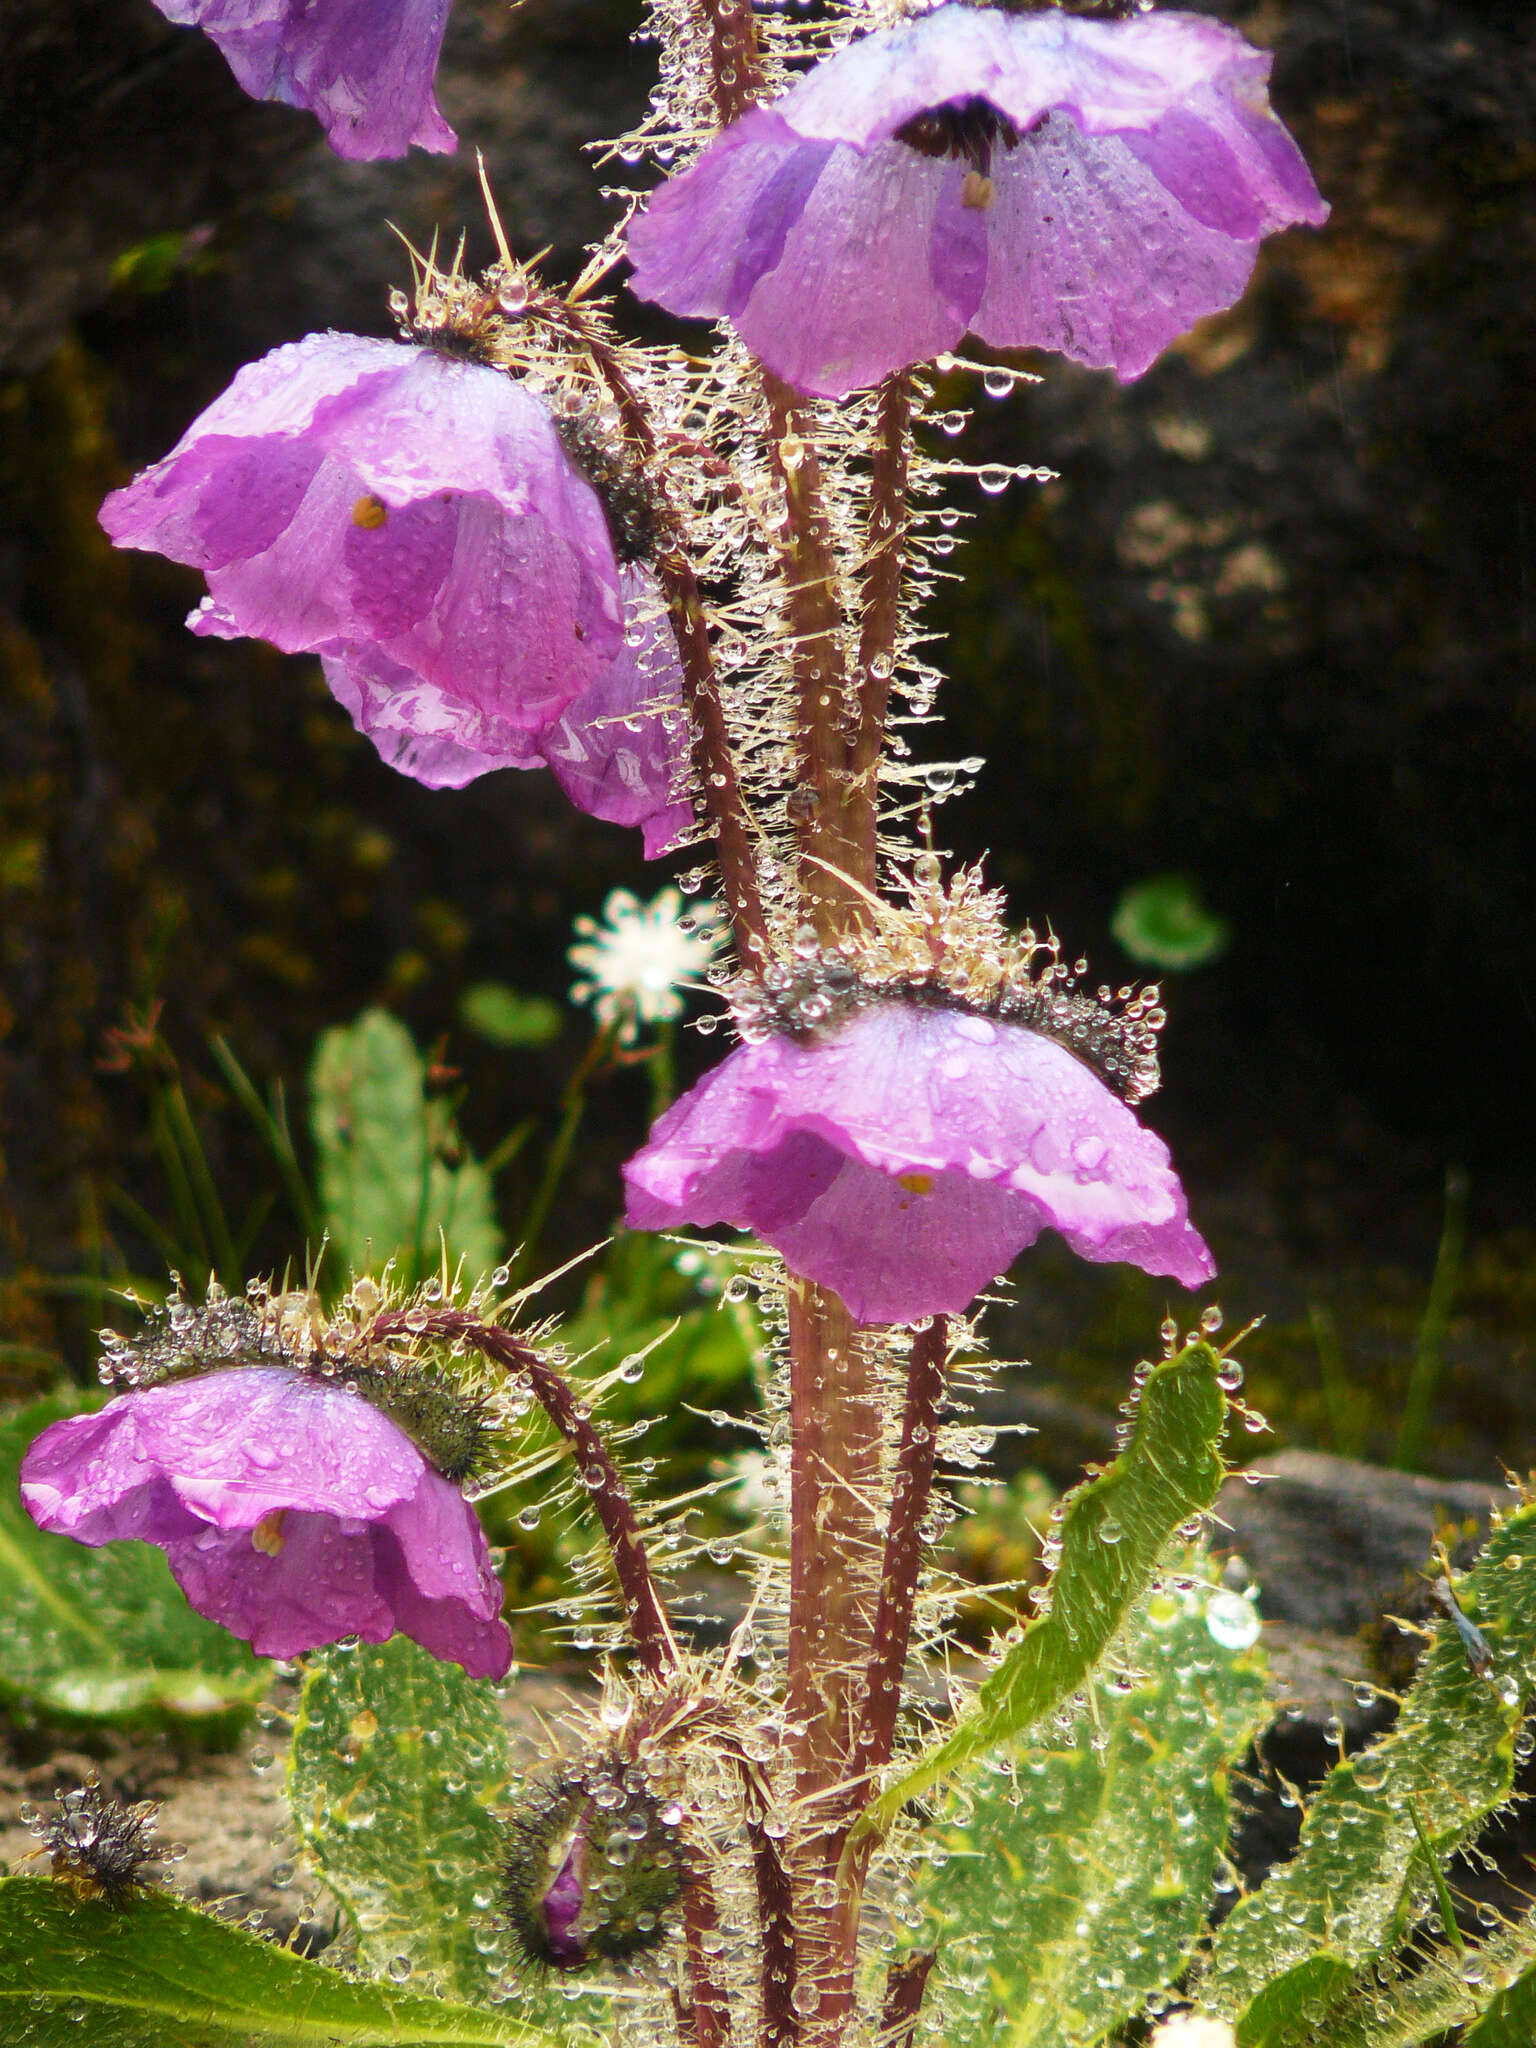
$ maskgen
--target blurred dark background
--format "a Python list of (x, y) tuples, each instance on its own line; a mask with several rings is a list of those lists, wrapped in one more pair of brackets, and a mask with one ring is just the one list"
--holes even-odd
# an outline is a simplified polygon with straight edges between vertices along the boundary
[[(953, 680), (935, 753), (990, 756), (988, 773), (940, 818), (957, 853), (986, 849), (1019, 917), (1045, 918), (1111, 980), (1135, 971), (1108, 928), (1121, 893), (1152, 874), (1185, 874), (1232, 932), (1223, 957), (1167, 978), (1166, 1090), (1153, 1103), (1222, 1265), (1227, 1313), (1270, 1317), (1249, 1352), (1256, 1396), (1288, 1435), (1355, 1449), (1389, 1449), (1441, 1236), (1446, 1169), (1467, 1175), (1467, 1229), (1436, 1393), (1433, 1458), (1448, 1470), (1536, 1458), (1536, 1222), (1530, 1203), (1536, 991), (1529, 880), (1536, 843), (1536, 598), (1530, 576), (1536, 443), (1536, 20), (1526, 0), (1229, 0), (1207, 8), (1275, 51), (1274, 93), (1335, 209), (1329, 227), (1270, 243), (1250, 294), (1131, 386), (1048, 362), (1043, 384), (1002, 405), (976, 393), (966, 459), (1042, 462), (1061, 480), (975, 501), (960, 592), (939, 604)], [(551, 1049), (498, 1056), (455, 1024), (462, 988), (488, 978), (563, 999), (570, 920), (618, 885), (657, 889), (630, 836), (569, 812), (545, 777), (507, 774), (434, 795), (385, 770), (326, 696), (315, 664), (183, 632), (200, 580), (151, 556), (113, 554), (94, 523), (101, 494), (162, 453), (243, 362), (318, 327), (387, 333), (384, 293), (407, 269), (401, 244), (468, 228), (471, 258), (489, 256), (472, 166), (481, 147), (514, 245), (568, 274), (608, 217), (583, 145), (637, 118), (654, 74), (622, 0), (455, 0), (438, 90), (461, 152), (365, 167), (332, 158), (310, 117), (245, 100), (213, 47), (137, 0), (7, 0), (0, 18), (0, 915), (3, 919), (0, 1373), (20, 1387), (60, 1354), (88, 1370), (86, 1319), (71, 1282), (108, 1234), (132, 1265), (147, 1254), (100, 1214), (104, 1186), (162, 1203), (141, 1088), (103, 1035), (156, 1000), (220, 1172), (237, 1188), (264, 1168), (203, 1047), (221, 1031), (255, 1077), (301, 1086), (313, 1034), (376, 1000), (392, 1005), (466, 1085), (463, 1125), (480, 1150), (549, 1102), (586, 1038), (582, 1019)], [(1113, 1400), (1165, 1310), (1156, 1286), (1047, 1254), (1022, 1261), (998, 1346), (1036, 1359), (1036, 1385)], [(639, 1078), (604, 1094), (547, 1249), (570, 1253), (609, 1227), (619, 1163), (644, 1128)], [(1340, 1375), (1364, 1403), (1346, 1427)]]

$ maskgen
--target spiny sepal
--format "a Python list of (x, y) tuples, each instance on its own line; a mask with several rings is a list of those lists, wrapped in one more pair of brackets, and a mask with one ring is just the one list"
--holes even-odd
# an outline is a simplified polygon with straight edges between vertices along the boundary
[(653, 1792), (635, 1765), (611, 1756), (567, 1764), (524, 1783), (518, 1803), (506, 1817), (502, 1907), (514, 1941), (526, 1963), (562, 1972), (582, 1971), (605, 1962), (624, 1962), (661, 1945), (671, 1933), (670, 1914), (684, 1890), (684, 1859), (678, 1833), (683, 1808)]
[(80, 1900), (99, 1899), (118, 1906), (146, 1883), (151, 1869), (162, 1860), (162, 1852), (151, 1843), (159, 1816), (155, 1802), (125, 1803), (106, 1791), (94, 1777), (81, 1786), (57, 1793), (53, 1812), (34, 1817), (29, 1826), (48, 1857), (53, 1878)]

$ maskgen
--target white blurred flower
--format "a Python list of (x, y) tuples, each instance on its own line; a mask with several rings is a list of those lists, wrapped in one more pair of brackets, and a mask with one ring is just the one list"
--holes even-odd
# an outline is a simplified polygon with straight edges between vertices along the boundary
[(633, 1044), (641, 1025), (672, 1021), (683, 1013), (679, 990), (696, 984), (725, 938), (719, 910), (711, 901), (693, 902), (685, 912), (683, 895), (674, 887), (666, 887), (646, 905), (625, 889), (611, 891), (604, 905), (603, 922), (579, 915), (572, 923), (582, 942), (569, 948), (567, 958), (583, 977), (570, 988), (572, 1001), (590, 1005), (600, 1026), (618, 1024), (621, 1043)]
[(1234, 2028), (1226, 2020), (1194, 2013), (1188, 2013), (1168, 2020), (1158, 2027), (1151, 2038), (1151, 2048), (1236, 2048)]

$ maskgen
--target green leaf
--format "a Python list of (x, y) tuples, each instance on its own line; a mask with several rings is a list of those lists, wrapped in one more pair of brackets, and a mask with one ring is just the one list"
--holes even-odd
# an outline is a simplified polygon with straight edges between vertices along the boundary
[(505, 1049), (533, 1048), (547, 1045), (559, 1037), (566, 1020), (561, 1007), (546, 998), (525, 996), (503, 983), (481, 983), (465, 991), (459, 1002), (459, 1015), (462, 1023), (492, 1044)]
[(462, 1258), (472, 1281), (494, 1268), (503, 1250), (489, 1175), (461, 1144), (446, 1104), (426, 1098), (426, 1067), (407, 1029), (386, 1011), (365, 1011), (352, 1026), (335, 1027), (320, 1035), (311, 1069), (311, 1125), (318, 1156), (318, 1185), (324, 1220), (343, 1271), (379, 1270), (392, 1255), (398, 1257), (408, 1279), (420, 1277), (439, 1264), (439, 1235), (446, 1243), (451, 1264)]
[(1095, 1715), (1080, 1714), (1073, 1734), (1051, 1746), (1030, 1746), (967, 1776), (950, 1795), (960, 1820), (938, 1822), (935, 1839), (950, 1855), (923, 1888), (950, 1980), (945, 2038), (956, 2048), (1007, 2041), (1009, 2048), (1087, 2048), (1138, 2012), (1147, 1996), (1178, 1978), (1199, 1935), (1229, 1823), (1228, 1773), (1268, 1717), (1263, 1659), (1251, 1648), (1230, 1646), (1244, 1604), (1210, 1580), (1203, 1560), (1180, 1556), (1173, 1564), (1192, 1588), (1158, 1590), (1143, 1605), (1125, 1651), (1127, 1666), (1141, 1674), (1128, 1692), (1097, 1694)]
[(398, 1635), (383, 1645), (323, 1651), (311, 1660), (304, 1682), (288, 1765), (288, 1794), (295, 1824), (308, 1856), (356, 1928), (360, 1958), (371, 1972), (381, 1975), (400, 1957), (452, 1996), (483, 2004), (506, 1955), (476, 1947), (493, 1928), (492, 1902), (499, 1879), (501, 1834), (488, 1806), (506, 1793), (509, 1771), (505, 1733), (492, 1689)]
[(1238, 2025), (1238, 2040), (1246, 2045), (1303, 2039), (1332, 2048), (1425, 2048), (1442, 2043), (1453, 2028), (1466, 2027), (1460, 2048), (1530, 2048), (1536, 2029), (1536, 1916), (1529, 1915), (1501, 1926), (1462, 1956), (1447, 1944), (1429, 1953), (1419, 1944), (1390, 1966), (1372, 1964), (1352, 1971), (1335, 1956), (1320, 1955), (1293, 1970), (1260, 1995)]
[[(359, 1958), (377, 1975), (405, 1961), (415, 1976), (470, 2004), (484, 2004), (510, 1959), (497, 1909), (503, 1843), (491, 1806), (510, 1795), (507, 1737), (494, 1689), (397, 1635), (384, 1645), (317, 1653), (306, 1672), (288, 1763), (287, 1790), (296, 1830), (313, 1865), (342, 1907), (356, 1934)], [(592, 1994), (582, 2023), (555, 1989), (533, 1979), (518, 1986), (520, 2013), (567, 2036), (581, 2024), (600, 2026), (608, 2010), (601, 1992)]]
[(146, 1891), (113, 1908), (102, 1901), (78, 1902), (62, 1885), (34, 1878), (0, 1879), (0, 2035), (11, 2048), (487, 2048), (556, 2048), (560, 2038), (503, 2013), (474, 2010), (384, 1985), (353, 1981), (162, 1894)]
[(1230, 942), (1230, 925), (1204, 905), (1197, 883), (1187, 876), (1167, 873), (1144, 881), (1123, 891), (1112, 917), (1111, 931), (1128, 954), (1139, 963), (1161, 971), (1188, 970), (1219, 958)]
[(1461, 2048), (1528, 2048), (1536, 2038), (1536, 1959), (1533, 1955), (1533, 1945), (1536, 1941), (1536, 1916), (1529, 1916), (1515, 1928), (1492, 1938), (1481, 1956), (1483, 1985), (1499, 1980), (1487, 1950), (1519, 1940), (1524, 1970), (1492, 1995), (1482, 2016), (1466, 2031)]
[(1142, 1389), (1131, 1442), (1109, 1467), (1067, 1496), (1059, 1532), (1061, 1555), (1050, 1582), (1051, 1610), (1031, 1621), (983, 1681), (975, 1703), (944, 1741), (926, 1753), (867, 1809), (859, 1831), (886, 1828), (907, 1801), (976, 1758), (1019, 1738), (1068, 1699), (1090, 1676), (1152, 1580), (1164, 1551), (1181, 1525), (1213, 1505), (1225, 1472), (1218, 1448), (1227, 1408), (1217, 1378), (1222, 1361), (1210, 1345), (1199, 1341), (1154, 1367)]
[(95, 1548), (37, 1529), (20, 1502), (17, 1474), (23, 1454), (44, 1427), (63, 1417), (100, 1407), (106, 1394), (64, 1393), (31, 1404), (0, 1421), (0, 1699), (54, 1717), (137, 1727), (173, 1727), (213, 1743), (233, 1740), (268, 1687), (271, 1667), (255, 1658), (246, 1645), (191, 1610), (162, 1554), (146, 1542), (126, 1541)]
[[(1494, 1651), (1493, 1677), (1474, 1670), (1450, 1621), (1440, 1624), (1393, 1730), (1333, 1769), (1310, 1803), (1296, 1854), (1235, 1909), (1216, 1937), (1201, 1996), (1237, 2020), (1243, 2048), (1279, 2048), (1315, 2038), (1320, 1958), (1350, 1972), (1389, 1954), (1433, 1896), (1418, 1831), (1421, 1826), (1442, 1865), (1471, 1842), (1512, 1793), (1522, 1698), (1536, 1689), (1536, 1504), (1526, 1503), (1497, 1526), (1458, 1595)], [(1303, 1971), (1307, 1999), (1294, 2001), (1286, 1987), (1289, 1977)]]

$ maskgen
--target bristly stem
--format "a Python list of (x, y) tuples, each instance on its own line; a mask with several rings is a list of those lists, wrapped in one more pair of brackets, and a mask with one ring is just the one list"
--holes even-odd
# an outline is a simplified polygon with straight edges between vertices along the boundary
[[(755, 833), (740, 782), (721, 697), (707, 621), (694, 570), (683, 543), (683, 522), (669, 501), (664, 525), (668, 536), (653, 562), (679, 651), (695, 775), (715, 829), (717, 857), (736, 944), (745, 963), (762, 967), (768, 958), (767, 923), (758, 884)], [(613, 400), (627, 441), (652, 486), (664, 493), (667, 467), (648, 408), (626, 373), (619, 351), (584, 310), (552, 295), (542, 295), (529, 311), (582, 349)]]
[(857, 721), (849, 758), (848, 837), (854, 849), (855, 873), (867, 888), (876, 885), (878, 820), (878, 769), (884, 741), (901, 615), (901, 595), (910, 518), (909, 502), (912, 389), (909, 374), (899, 371), (884, 382), (878, 396), (868, 506), (856, 676)]
[(715, 107), (722, 126), (728, 125), (753, 105), (761, 93), (763, 81), (758, 45), (756, 18), (752, 0), (697, 0), (708, 30), (709, 44), (708, 54)]
[(936, 1950), (912, 1952), (893, 1961), (888, 1971), (886, 1992), (877, 2039), (877, 2048), (911, 2048), (917, 2021), (930, 1972), (936, 1959)]
[[(862, 1714), (852, 1753), (847, 1819), (868, 1798), (873, 1774), (889, 1761), (893, 1750), (905, 1666), (910, 1644), (922, 1558), (922, 1528), (932, 1494), (939, 1416), (945, 1389), (948, 1352), (948, 1320), (940, 1315), (914, 1332), (910, 1350), (901, 1437), (891, 1494)], [(875, 1837), (867, 1835), (841, 1855), (838, 1873), (836, 1962), (822, 1987), (822, 2018), (840, 2021), (852, 2009), (862, 1897)], [(840, 1845), (848, 1840), (846, 1826), (839, 1837)]]
[(865, 1705), (854, 1753), (855, 1767), (865, 1779), (890, 1761), (914, 1614), (922, 1554), (922, 1528), (932, 1494), (940, 1411), (947, 1379), (948, 1319), (940, 1315), (913, 1333), (901, 1437), (891, 1495)]
[(795, 1959), (793, 1894), (778, 1842), (767, 1832), (768, 1795), (760, 1774), (750, 1760), (737, 1748), (735, 1756), (742, 1787), (744, 1823), (752, 1862), (759, 1909), (760, 1950), (761, 2048), (792, 2048), (798, 2037), (798, 2022), (794, 2007)]
[(645, 1669), (654, 1677), (673, 1671), (679, 1660), (676, 1642), (654, 1580), (637, 1515), (620, 1472), (569, 1383), (544, 1355), (506, 1330), (457, 1310), (443, 1310), (420, 1316), (395, 1310), (377, 1317), (371, 1334), (381, 1341), (422, 1336), (467, 1342), (513, 1377), (525, 1379), (553, 1424), (571, 1447), (583, 1486), (589, 1495), (608, 1542), (627, 1623)]
[(790, 816), (803, 856), (801, 888), (810, 903), (819, 938), (832, 941), (843, 931), (855, 896), (838, 879), (851, 866), (846, 814), (849, 763), (845, 726), (847, 678), (835, 557), (814, 430), (797, 393), (770, 371), (762, 371), (768, 410), (768, 454), (784, 495), (785, 521), (780, 561), (796, 685), (797, 781), (789, 799)]
[(847, 1828), (861, 1684), (871, 1652), (882, 1546), (880, 1506), (884, 1410), (875, 1361), (839, 1297), (807, 1280), (791, 1276), (788, 1287), (792, 1443), (790, 1580), (786, 1716), (795, 1769), (796, 1832), (791, 1841), (790, 1872), (797, 1893), (796, 1960), (798, 2010), (807, 2015), (801, 2038), (828, 2047), (839, 2039), (852, 1993), (843, 1962), (846, 1890), (839, 1883), (838, 1867)]
[(719, 1913), (704, 1856), (693, 1852), (686, 1859), (683, 1905), (684, 1934), (692, 1992), (689, 2014), (692, 2048), (725, 2048), (732, 2035), (729, 2001), (713, 1970), (708, 1942), (719, 1935)]

